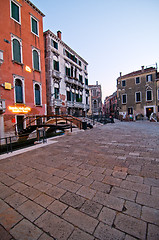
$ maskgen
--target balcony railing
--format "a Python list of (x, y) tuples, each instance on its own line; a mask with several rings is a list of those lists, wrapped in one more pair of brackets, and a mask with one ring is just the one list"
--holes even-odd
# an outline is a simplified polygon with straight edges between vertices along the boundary
[(61, 73), (55, 70), (52, 70), (52, 77), (59, 79), (61, 79)]
[(85, 107), (87, 110), (90, 109), (90, 105), (88, 104), (86, 104)]
[(67, 107), (74, 108), (83, 108), (84, 110), (84, 104), (80, 102), (77, 102), (67, 101), (66, 104)]
[(0, 99), (0, 113), (4, 113), (6, 108), (5, 107), (5, 100), (4, 99)]
[(83, 83), (79, 82), (78, 79), (73, 78), (71, 77), (65, 76), (65, 82), (79, 86), (82, 88), (83, 88)]

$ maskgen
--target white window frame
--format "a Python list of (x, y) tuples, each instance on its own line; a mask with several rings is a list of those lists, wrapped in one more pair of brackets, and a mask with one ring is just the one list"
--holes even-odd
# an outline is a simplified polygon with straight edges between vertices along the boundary
[(158, 94), (158, 98), (157, 98), (159, 102), (159, 87), (157, 93)]
[[(137, 85), (141, 83), (141, 78), (140, 77), (136, 77), (135, 80), (135, 84)], [(139, 78), (139, 83), (136, 83), (136, 79)]]
[[(146, 81), (148, 82), (152, 82), (152, 74), (148, 74), (147, 76), (146, 74)], [(150, 81), (148, 80), (149, 76), (151, 76), (151, 80)]]
[(11, 45), (12, 57), (12, 61), (14, 61), (13, 50), (13, 40), (15, 39), (19, 41), (20, 45), (21, 61), (20, 65), (21, 64), (23, 64), (23, 60), (22, 47), (22, 40), (18, 37), (12, 34), (11, 35)]
[[(140, 103), (142, 100), (142, 95), (141, 91), (137, 91), (139, 92), (135, 92), (135, 101), (136, 103)], [(137, 97), (136, 94), (139, 93), (140, 93), (140, 101), (137, 101)]]
[[(31, 32), (38, 37), (39, 37), (39, 20), (35, 17), (32, 15), (30, 16), (31, 26)], [(34, 33), (32, 30), (32, 19), (34, 19), (37, 23), (37, 28), (38, 34)]]
[[(149, 89), (147, 90), (146, 91), (146, 102), (154, 101), (153, 100), (153, 91)], [(150, 91), (151, 91), (151, 100), (147, 100), (147, 92)]]
[[(16, 22), (17, 23), (21, 25), (21, 4), (20, 4), (13, 0), (10, 0), (10, 18)], [(15, 20), (12, 16), (11, 3), (12, 2), (19, 7), (19, 23), (16, 19)]]
[[(40, 50), (34, 47), (32, 47), (32, 66), (34, 71), (41, 71), (41, 65), (40, 54)], [(34, 70), (34, 65), (33, 52), (35, 49), (38, 53), (39, 59), (39, 70), (35, 69)]]
[[(126, 104), (127, 104), (127, 95), (128, 94), (122, 94), (122, 104)], [(123, 102), (123, 96), (125, 95), (126, 97), (126, 102), (124, 103)]]
[(16, 96), (15, 83), (16, 79), (17, 79), (21, 80), (22, 84), (23, 98), (23, 103), (18, 103), (21, 104), (25, 104), (25, 84), (24, 77), (17, 75), (14, 74), (13, 76), (13, 80), (14, 92), (14, 103), (16, 103)]
[[(34, 105), (38, 107), (38, 106), (42, 106), (42, 84), (36, 81), (33, 81), (33, 87), (34, 101)], [(41, 104), (40, 105), (36, 105), (35, 94), (35, 86), (36, 84), (39, 85), (40, 89), (40, 100)]]
[[(122, 87), (125, 87), (126, 85), (126, 80), (122, 80), (121, 85), (122, 83)], [(123, 86), (123, 82), (125, 82), (125, 86)]]

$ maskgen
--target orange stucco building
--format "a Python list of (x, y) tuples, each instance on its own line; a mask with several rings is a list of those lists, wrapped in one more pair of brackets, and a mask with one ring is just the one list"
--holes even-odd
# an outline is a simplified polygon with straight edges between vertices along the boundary
[(43, 29), (43, 20), (44, 14), (28, 0), (0, 0), (0, 7), (1, 11), (0, 18), (0, 89), (0, 137), (5, 136), (14, 130), (16, 124), (17, 131), (24, 127), (23, 119), (29, 115), (34, 115), (36, 116), (46, 114), (46, 93), (45, 70), (44, 50)]

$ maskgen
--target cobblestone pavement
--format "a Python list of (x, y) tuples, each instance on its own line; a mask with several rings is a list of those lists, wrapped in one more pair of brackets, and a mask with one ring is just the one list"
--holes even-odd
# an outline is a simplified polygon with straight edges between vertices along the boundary
[(159, 124), (147, 122), (118, 122), (114, 124), (108, 124), (104, 126), (99, 126), (93, 129), (72, 134), (67, 134), (59, 139), (53, 144), (15, 156), (0, 160), (0, 240), (49, 240), (53, 239), (62, 240), (129, 240), (138, 239), (159, 240)]

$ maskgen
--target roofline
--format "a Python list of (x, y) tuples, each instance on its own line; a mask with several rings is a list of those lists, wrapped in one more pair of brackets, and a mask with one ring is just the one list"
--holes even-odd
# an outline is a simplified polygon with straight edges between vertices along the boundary
[[(157, 71), (157, 68), (153, 67), (148, 67), (150, 68), (146, 68), (143, 70), (139, 70), (123, 75), (120, 76), (116, 79), (118, 80), (119, 79), (132, 77), (137, 75), (141, 75), (146, 73), (151, 72)], [(149, 70), (150, 71), (145, 71), (145, 70)]]
[(28, 0), (23, 0), (27, 3), (36, 11), (43, 17), (45, 17), (45, 15), (35, 6), (32, 2)]
[(50, 34), (52, 36), (58, 41), (65, 46), (68, 50), (73, 52), (74, 54), (78, 56), (79, 59), (83, 61), (87, 66), (88, 64), (86, 60), (85, 60), (80, 56), (78, 55), (80, 54), (78, 54), (64, 42), (57, 37), (52, 31), (48, 29), (48, 31), (47, 29), (44, 33), (44, 35)]

